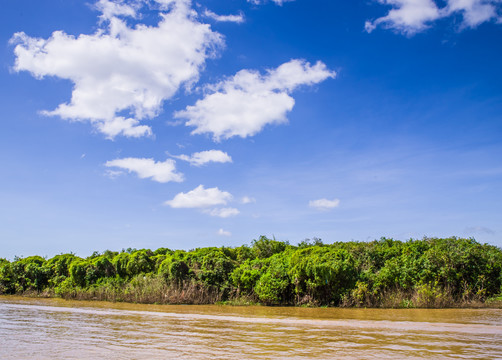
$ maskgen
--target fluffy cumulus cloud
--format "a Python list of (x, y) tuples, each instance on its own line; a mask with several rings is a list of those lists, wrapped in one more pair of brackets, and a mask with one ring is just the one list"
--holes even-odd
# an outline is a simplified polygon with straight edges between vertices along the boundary
[(226, 218), (237, 215), (240, 213), (238, 209), (227, 207), (220, 207), (228, 204), (228, 202), (232, 201), (233, 197), (229, 192), (222, 191), (215, 187), (206, 189), (203, 185), (199, 185), (198, 187), (186, 193), (182, 192), (178, 194), (171, 200), (165, 202), (165, 204), (173, 208), (192, 208), (201, 209), (203, 213), (213, 216), (224, 218)]
[(188, 119), (185, 125), (195, 127), (191, 134), (212, 133), (214, 141), (239, 136), (243, 138), (254, 135), (262, 130), (266, 124), (278, 124), (287, 122), (286, 114), (293, 108), (295, 102), (290, 93), (301, 85), (312, 85), (334, 77), (336, 73), (329, 70), (324, 63), (318, 62), (314, 65), (304, 61), (295, 59), (283, 64), (277, 68), (269, 70), (263, 75), (256, 71), (248, 70), (242, 70), (232, 77), (207, 88), (209, 92), (203, 99), (197, 101), (195, 105), (186, 107), (186, 109), (175, 113), (176, 118)]
[[(175, 161), (170, 159), (163, 162), (157, 162), (153, 159), (147, 158), (123, 158), (106, 162), (104, 166), (127, 170), (129, 172), (136, 173), (138, 177), (143, 179), (150, 178), (154, 181), (162, 183), (173, 182), (183, 182), (183, 174), (176, 172)], [(116, 170), (111, 173), (117, 175)]]
[(188, 0), (156, 0), (157, 8), (161, 9), (159, 23), (153, 26), (141, 24), (129, 26), (123, 17), (138, 18), (139, 2), (128, 5), (120, 1), (100, 0), (95, 7), (101, 11), (101, 26), (94, 34), (74, 36), (57, 30), (47, 39), (31, 37), (23, 32), (16, 33), (10, 41), (15, 45), (15, 71), (27, 71), (39, 79), (49, 76), (70, 80), (74, 84), (70, 102), (60, 104), (56, 109), (44, 113), (75, 121), (89, 121), (101, 132), (110, 138), (120, 135), (138, 137), (151, 134), (151, 128), (140, 121), (157, 116), (164, 100), (171, 98), (181, 86), (189, 86), (197, 80), (207, 58), (213, 56), (223, 45), (222, 35), (211, 30), (210, 26), (199, 22)]
[(439, 10), (434, 1), (430, 0), (378, 0), (381, 4), (393, 6), (386, 16), (377, 19), (373, 21), (366, 21), (365, 28), (369, 33), (378, 26), (382, 26), (385, 28), (391, 28), (406, 34), (411, 35), (423, 30), (427, 28), (431, 22), (439, 18), (440, 14)]
[(461, 14), (463, 18), (462, 28), (469, 27), (473, 28), (485, 22), (493, 20), (501, 22), (502, 18), (499, 14), (502, 1), (498, 0), (447, 0), (445, 5), (442, 8), (438, 7), (438, 3), (432, 0), (375, 0), (380, 3), (391, 7), (387, 15), (365, 23), (365, 27), (368, 32), (373, 31), (376, 27), (381, 26), (385, 28), (389, 28), (410, 36), (429, 28), (433, 22), (439, 19)]
[(222, 151), (218, 150), (206, 150), (208, 151), (197, 152), (190, 155), (170, 155), (173, 157), (188, 162), (192, 165), (197, 166), (201, 166), (210, 162), (225, 163), (232, 162), (232, 158), (226, 153)]
[(171, 200), (165, 202), (165, 204), (173, 208), (204, 208), (221, 205), (226, 205), (233, 197), (230, 193), (219, 190), (217, 187), (205, 189), (203, 185), (201, 185), (186, 193), (182, 192), (178, 194)]
[(324, 199), (313, 200), (309, 202), (309, 206), (316, 209), (321, 211), (325, 211), (338, 207), (340, 203), (340, 199), (335, 199), (331, 200), (323, 198)]

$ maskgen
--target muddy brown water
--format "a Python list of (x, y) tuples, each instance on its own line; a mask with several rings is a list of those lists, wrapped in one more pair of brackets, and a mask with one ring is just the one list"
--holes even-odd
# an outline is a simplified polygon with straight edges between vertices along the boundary
[(0, 296), (0, 359), (218, 359), (412, 359), (419, 358), (502, 359), (502, 309), (401, 309), (276, 308), (271, 307), (193, 306), (146, 305), (115, 303), (68, 301), (57, 299), (33, 299)]

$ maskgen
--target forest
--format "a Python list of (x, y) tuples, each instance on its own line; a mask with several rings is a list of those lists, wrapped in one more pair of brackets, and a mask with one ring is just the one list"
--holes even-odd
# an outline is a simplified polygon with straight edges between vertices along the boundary
[(162, 248), (153, 251), (149, 249), (96, 252), (84, 259), (71, 253), (57, 255), (49, 259), (39, 256), (17, 257), (10, 261), (0, 258), (0, 294), (12, 294), (30, 296), (59, 297), (67, 299), (117, 301), (166, 304), (205, 304), (224, 303), (238, 305), (252, 304), (294, 306), (390, 307), (403, 308), (420, 307), (435, 308), (486, 305), (500, 303), (502, 291), (502, 250), (496, 246), (479, 243), (471, 238), (430, 238), (402, 241), (385, 238), (369, 242), (337, 242), (325, 245), (319, 238), (307, 239), (295, 245), (262, 236), (250, 244), (237, 247), (205, 247), (187, 251)]

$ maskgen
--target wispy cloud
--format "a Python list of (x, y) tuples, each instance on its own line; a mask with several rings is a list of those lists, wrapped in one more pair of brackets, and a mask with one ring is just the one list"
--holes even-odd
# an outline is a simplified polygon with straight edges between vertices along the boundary
[(498, 13), (501, 8), (501, 2), (498, 0), (447, 0), (446, 5), (440, 9), (434, 0), (375, 0), (381, 4), (391, 6), (387, 15), (365, 23), (365, 28), (367, 32), (371, 32), (379, 26), (397, 31), (409, 36), (423, 31), (432, 26), (434, 21), (456, 15), (461, 14), (463, 18), (460, 28), (473, 28), (485, 22), (493, 20), (501, 22), (502, 18)]
[(111, 20), (115, 17), (122, 16), (127, 16), (135, 18), (137, 15), (137, 11), (139, 7), (139, 3), (134, 4), (134, 5), (116, 2), (117, 1), (103, 0), (99, 0), (94, 7), (101, 12), (100, 18), (102, 21)]
[(340, 200), (335, 198), (336, 199), (330, 200), (323, 198), (324, 199), (313, 200), (309, 202), (309, 207), (311, 207), (321, 211), (325, 211), (338, 207), (340, 203)]
[(113, 180), (124, 174), (124, 172), (119, 170), (111, 170), (109, 169), (105, 171), (104, 175), (109, 178)]
[(447, 16), (457, 13), (462, 14), (463, 18), (462, 26), (465, 27), (474, 28), (483, 23), (495, 19), (500, 22), (502, 18), (498, 13), (501, 9), (501, 0), (448, 0), (448, 3), (446, 7), (443, 11), (444, 15)]
[(195, 127), (191, 134), (211, 133), (215, 142), (237, 136), (244, 138), (254, 135), (262, 130), (266, 124), (278, 124), (287, 122), (286, 113), (292, 110), (295, 102), (290, 93), (301, 85), (313, 85), (335, 76), (335, 72), (328, 70), (324, 63), (318, 61), (314, 66), (302, 60), (292, 60), (274, 69), (268, 70), (265, 76), (256, 71), (248, 70), (241, 70), (234, 76), (224, 81), (208, 87), (209, 93), (202, 100), (198, 100), (194, 106), (188, 106), (185, 110), (176, 112), (174, 117), (187, 119), (186, 125)]
[(495, 231), (489, 228), (481, 226), (473, 226), (471, 227), (467, 227), (464, 231), (464, 233), (469, 234), (480, 234), (495, 235), (496, 233)]
[(241, 12), (237, 15), (219, 15), (211, 11), (206, 9), (204, 13), (205, 16), (219, 22), (226, 22), (243, 23), (245, 19), (244, 20), (244, 16)]
[(169, 154), (170, 156), (180, 160), (186, 161), (195, 166), (201, 166), (211, 162), (221, 163), (225, 163), (232, 162), (232, 158), (225, 152), (218, 150), (206, 150), (208, 151), (197, 152), (190, 155), (173, 155)]
[(256, 201), (257, 200), (251, 197), (245, 196), (241, 199), (241, 203), (244, 204), (255, 203)]
[(240, 212), (238, 209), (234, 208), (216, 208), (209, 210), (205, 210), (204, 213), (209, 214), (209, 215), (224, 218), (226, 218), (238, 215)]
[(217, 234), (221, 236), (225, 236), (230, 237), (232, 235), (231, 232), (223, 230), (224, 229), (220, 228), (217, 233)]
[[(269, 0), (276, 4), (281, 6), (286, 2), (290, 2), (295, 0)], [(264, 3), (268, 1), (266, 0), (246, 0), (249, 2), (256, 5), (259, 5)]]

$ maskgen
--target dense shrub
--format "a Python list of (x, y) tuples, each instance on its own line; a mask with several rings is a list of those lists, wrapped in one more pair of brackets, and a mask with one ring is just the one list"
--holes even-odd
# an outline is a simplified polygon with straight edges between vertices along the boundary
[(124, 278), (128, 278), (128, 273), (127, 266), (129, 262), (130, 256), (130, 254), (126, 252), (121, 252), (121, 253), (114, 257), (112, 261), (113, 266), (114, 264), (116, 274), (120, 277)]
[(222, 249), (214, 248), (202, 248), (194, 250), (190, 253), (189, 260), (195, 276), (197, 279), (208, 285), (218, 286), (218, 285), (225, 285), (229, 278), (229, 276), (234, 267), (234, 262), (225, 253)]
[(49, 281), (49, 285), (56, 286), (62, 282), (70, 276), (70, 267), (72, 262), (81, 259), (72, 254), (60, 254), (62, 255), (57, 255), (50, 259), (45, 263), (45, 266), (48, 270)]
[(0, 259), (0, 294), (11, 294), (15, 293), (15, 289), (11, 263), (4, 259)]
[(77, 285), (82, 287), (86, 286), (86, 277), (87, 269), (89, 265), (89, 261), (85, 260), (77, 260), (71, 264), (69, 269), (71, 281)]
[(290, 259), (289, 254), (277, 253), (268, 259), (260, 277), (255, 286), (254, 290), (259, 300), (266, 304), (288, 304), (292, 301), (291, 294), (291, 281), (288, 272)]
[(260, 278), (262, 274), (262, 269), (265, 265), (263, 259), (256, 259), (252, 260), (248, 259), (239, 266), (235, 268), (231, 275), (232, 284), (241, 292), (247, 295), (252, 295), (253, 290), (255, 287), (257, 282)]
[(11, 280), (16, 291), (17, 292), (22, 292), (30, 290), (39, 291), (43, 289), (48, 284), (49, 270), (44, 265), (46, 260), (39, 256), (32, 256), (22, 259), (18, 259), (11, 264)]
[(155, 262), (153, 258), (153, 252), (149, 250), (139, 250), (130, 255), (126, 266), (127, 274), (132, 277), (139, 274), (145, 274), (153, 271), (155, 267)]
[(108, 250), (102, 253), (95, 252), (85, 260), (72, 254), (61, 254), (47, 260), (38, 256), (15, 259), (11, 262), (0, 258), (0, 294), (18, 294), (44, 291), (67, 298), (92, 298), (112, 300), (201, 303), (240, 298), (272, 305), (313, 305), (431, 307), (453, 306), (478, 301), (482, 302), (501, 293), (502, 279), (502, 250), (494, 246), (478, 243), (474, 239), (448, 238), (428, 238), (403, 242), (385, 238), (369, 242), (340, 242), (325, 244), (318, 238), (304, 240), (297, 246), (262, 236), (249, 246), (231, 247), (209, 247), (186, 251), (161, 248), (154, 251), (129, 249), (118, 252)]
[(159, 267), (158, 273), (168, 282), (175, 284), (180, 284), (187, 279), (188, 279), (191, 271), (187, 263), (187, 255), (185, 251), (177, 250), (170, 255), (165, 258), (161, 263)]
[(258, 240), (252, 240), (252, 250), (254, 254), (254, 257), (259, 258), (267, 258), (277, 253), (283, 252), (289, 244), (287, 242), (283, 242), (269, 239), (265, 236), (261, 236)]
[(355, 286), (357, 279), (357, 271), (355, 267), (355, 263), (351, 255), (347, 250), (334, 247), (309, 247), (298, 250), (292, 254), (289, 273), (292, 279), (294, 279), (295, 289), (298, 301), (305, 299), (318, 302), (322, 304), (333, 304), (338, 303), (342, 296)]

